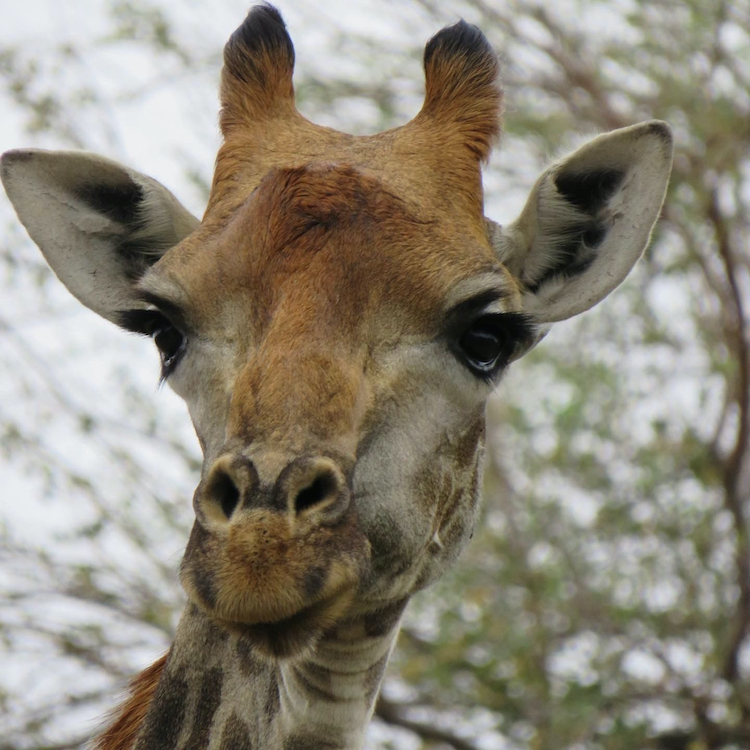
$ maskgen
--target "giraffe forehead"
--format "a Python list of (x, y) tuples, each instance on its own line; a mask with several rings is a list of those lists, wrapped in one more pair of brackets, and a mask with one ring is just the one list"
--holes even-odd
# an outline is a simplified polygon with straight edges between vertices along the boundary
[(214, 318), (225, 328), (227, 312), (255, 335), (262, 335), (270, 324), (309, 334), (312, 327), (324, 337), (327, 329), (339, 337), (348, 331), (362, 337), (362, 322), (375, 320), (394, 333), (420, 332), (432, 327), (453, 297), (452, 291), (469, 280), (493, 274), (506, 286), (512, 286), (510, 278), (491, 252), (482, 227), (446, 220), (395, 194), (378, 179), (346, 164), (311, 164), (299, 168), (272, 169), (220, 227), (209, 219), (185, 244), (170, 251), (158, 265), (158, 277), (180, 279), (180, 291), (207, 325)]
[(290, 169), (311, 170), (319, 174), (322, 168), (331, 168), (341, 176), (354, 168), (363, 182), (373, 178), (417, 207), (433, 211), (457, 221), (470, 217), (475, 220), (481, 216), (482, 194), (479, 170), (456, 170), (447, 159), (438, 134), (417, 126), (413, 122), (385, 132), (372, 135), (357, 136), (318, 126), (301, 118), (294, 117), (285, 121), (283, 127), (271, 122), (260, 132), (234, 134), (226, 139), (217, 156), (215, 172), (206, 216), (222, 221), (227, 209), (242, 202), (249, 193), (276, 171)]

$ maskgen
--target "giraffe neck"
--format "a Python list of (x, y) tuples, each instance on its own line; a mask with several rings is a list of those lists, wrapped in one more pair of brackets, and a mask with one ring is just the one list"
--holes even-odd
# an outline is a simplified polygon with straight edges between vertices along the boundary
[(314, 650), (303, 659), (273, 663), (259, 659), (250, 643), (241, 636), (229, 634), (215, 626), (192, 605), (184, 612), (161, 678), (135, 744), (135, 750), (249, 750), (261, 747), (265, 750), (353, 750), (362, 746), (366, 725), (372, 713), (390, 652), (395, 642), (406, 600), (402, 600), (376, 614), (350, 619), (320, 641)]

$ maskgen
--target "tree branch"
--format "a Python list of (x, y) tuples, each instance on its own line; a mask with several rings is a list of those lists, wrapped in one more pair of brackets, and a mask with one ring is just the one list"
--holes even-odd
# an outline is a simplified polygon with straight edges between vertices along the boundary
[(386, 723), (407, 729), (417, 734), (425, 740), (441, 742), (459, 750), (478, 750), (477, 746), (465, 740), (446, 730), (442, 730), (433, 724), (426, 724), (411, 720), (402, 715), (398, 704), (385, 698), (381, 695), (376, 706), (375, 715)]
[(732, 313), (732, 320), (725, 333), (726, 342), (738, 363), (737, 387), (738, 423), (734, 447), (724, 462), (723, 482), (725, 506), (732, 516), (737, 536), (735, 559), (739, 597), (728, 640), (729, 645), (725, 654), (722, 672), (724, 679), (734, 683), (738, 677), (738, 656), (750, 625), (750, 544), (741, 481), (750, 439), (750, 355), (746, 332), (747, 324), (742, 295), (738, 283), (730, 236), (720, 210), (717, 192), (713, 189), (706, 212), (715, 230), (717, 248), (724, 267), (729, 293), (728, 305)]

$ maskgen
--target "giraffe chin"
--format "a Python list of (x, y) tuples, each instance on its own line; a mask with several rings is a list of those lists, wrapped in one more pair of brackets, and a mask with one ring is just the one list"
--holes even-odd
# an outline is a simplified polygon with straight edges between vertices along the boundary
[(352, 586), (342, 590), (333, 596), (302, 609), (293, 615), (276, 621), (248, 623), (218, 619), (217, 623), (226, 630), (251, 642), (259, 656), (275, 662), (281, 660), (298, 658), (310, 651), (321, 637), (341, 620), (349, 610), (355, 595), (356, 587)]
[(258, 592), (224, 587), (212, 592), (213, 596), (207, 597), (207, 590), (198, 586), (195, 578), (183, 570), (182, 582), (189, 599), (207, 616), (223, 629), (243, 637), (252, 642), (259, 656), (275, 661), (300, 656), (316, 644), (319, 638), (344, 618), (351, 608), (358, 588), (359, 578), (340, 574), (344, 572), (343, 566), (332, 566), (334, 573), (316, 597), (304, 597), (292, 580), (287, 581), (285, 596), (257, 596)]
[(329, 527), (302, 517), (292, 525), (283, 513), (257, 509), (237, 518), (228, 528), (209, 531), (196, 520), (180, 569), (180, 579), (188, 598), (208, 617), (226, 630), (241, 634), (256, 645), (258, 653), (270, 659), (288, 658), (299, 654), (312, 645), (347, 613), (361, 584), (368, 576), (371, 560), (371, 550), (369, 542), (358, 526), (356, 514), (351, 510), (341, 522)]

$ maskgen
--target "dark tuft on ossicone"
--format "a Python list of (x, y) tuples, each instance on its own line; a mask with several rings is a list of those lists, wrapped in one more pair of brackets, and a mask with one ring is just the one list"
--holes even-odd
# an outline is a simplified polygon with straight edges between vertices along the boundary
[(247, 83), (266, 84), (263, 58), (275, 58), (286, 67), (293, 68), (295, 59), (294, 47), (280, 12), (270, 4), (265, 3), (252, 8), (244, 21), (232, 34), (224, 49), (224, 60), (227, 70), (241, 81)]
[(499, 82), (499, 61), (488, 40), (478, 28), (462, 20), (438, 32), (425, 46), (424, 61), (426, 84), (424, 114), (447, 128), (444, 132), (452, 131), (478, 159), (483, 160), (488, 157), (492, 143), (500, 133), (502, 92)]
[(461, 19), (456, 24), (442, 29), (430, 39), (425, 48), (424, 55), (424, 67), (428, 67), (434, 55), (438, 53), (447, 57), (458, 56), (464, 56), (468, 65), (475, 65), (487, 60), (496, 61), (495, 53), (487, 39), (478, 27)]

